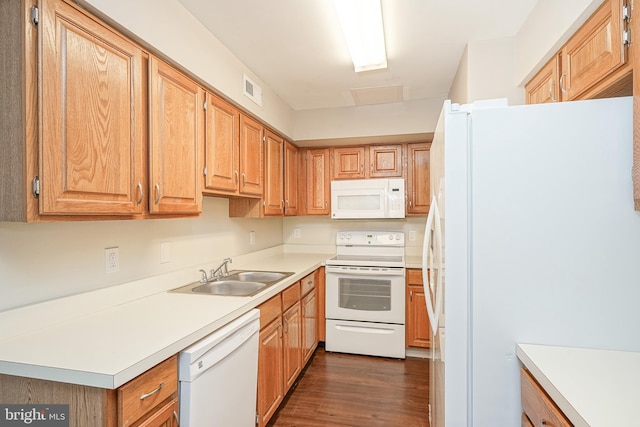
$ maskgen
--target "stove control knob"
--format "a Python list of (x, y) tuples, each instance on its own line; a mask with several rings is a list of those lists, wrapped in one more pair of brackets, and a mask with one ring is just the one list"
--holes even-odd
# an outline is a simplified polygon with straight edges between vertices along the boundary
[(395, 238), (396, 240), (400, 240), (401, 239), (401, 235), (400, 234), (396, 234)]
[(345, 235), (344, 233), (340, 233), (339, 236), (339, 240), (343, 240), (345, 239)]
[(352, 237), (350, 233), (347, 233), (346, 238), (347, 239), (351, 239), (351, 237)]
[(393, 240), (393, 236), (391, 233), (389, 236), (389, 240)]

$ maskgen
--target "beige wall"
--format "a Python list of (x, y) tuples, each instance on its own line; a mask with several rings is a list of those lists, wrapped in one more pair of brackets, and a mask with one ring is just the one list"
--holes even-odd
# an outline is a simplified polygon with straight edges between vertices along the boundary
[(466, 47), (459, 63), (455, 78), (449, 93), (449, 98), (455, 103), (471, 103), (478, 100), (500, 98), (507, 98), (510, 105), (524, 104), (524, 87), (519, 87), (515, 79), (515, 38), (502, 38), (497, 39), (469, 42)]
[[(228, 217), (228, 199), (208, 197), (204, 199), (202, 216), (197, 218), (49, 223), (28, 224), (0, 222), (0, 310), (92, 290), (192, 267), (196, 279), (197, 269), (226, 257), (231, 257), (282, 244), (282, 219), (249, 219)], [(105, 268), (105, 248), (119, 246), (120, 272), (107, 274)], [(160, 244), (165, 242), (170, 244), (170, 263), (160, 263)], [(249, 231), (256, 231), (256, 245), (249, 245)]]
[(468, 68), (468, 44), (465, 48), (459, 63), (454, 80), (449, 92), (448, 98), (454, 103), (464, 104), (469, 103), (469, 92), (468, 85), (469, 81)]

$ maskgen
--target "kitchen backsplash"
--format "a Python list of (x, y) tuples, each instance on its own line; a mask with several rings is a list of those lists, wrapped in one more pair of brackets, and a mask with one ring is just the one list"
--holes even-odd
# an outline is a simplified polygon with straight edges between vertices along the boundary
[[(203, 204), (203, 213), (200, 218), (42, 223), (29, 224), (0, 222), (0, 311), (74, 294), (90, 291), (193, 267), (195, 276), (199, 267), (227, 257), (233, 257), (284, 244), (301, 246), (301, 251), (334, 251), (336, 231), (352, 229), (395, 230), (406, 232), (407, 255), (419, 255), (424, 234), (424, 217), (410, 218), (399, 220), (333, 220), (323, 217), (297, 217), (262, 219), (228, 218), (228, 199), (205, 197)], [(119, 254), (119, 272), (106, 273), (105, 248), (117, 247)], [(164, 254), (170, 261), (161, 263), (161, 246), (163, 242), (168, 249)], [(255, 232), (255, 244), (250, 244), (250, 232)], [(415, 232), (415, 240), (410, 239)]]
[[(228, 199), (206, 197), (203, 203), (203, 215), (199, 218), (72, 222), (27, 224), (0, 222), (0, 311), (15, 307), (102, 288), (187, 268), (193, 268), (195, 275), (200, 266), (227, 257), (232, 257), (282, 244), (282, 219), (260, 219), (228, 218)], [(119, 272), (106, 273), (105, 248), (119, 247)], [(161, 263), (161, 243), (169, 243), (169, 262)], [(255, 231), (255, 245), (250, 245), (249, 233)]]

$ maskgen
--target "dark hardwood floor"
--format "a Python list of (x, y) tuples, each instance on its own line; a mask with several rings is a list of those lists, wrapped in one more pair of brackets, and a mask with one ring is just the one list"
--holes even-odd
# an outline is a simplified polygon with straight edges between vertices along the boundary
[(289, 393), (278, 411), (272, 418), (268, 425), (274, 427), (310, 427), (343, 426), (363, 427), (376, 426), (391, 427), (395, 426), (410, 427), (428, 426), (428, 408), (429, 366), (427, 359), (409, 358), (402, 360), (334, 353), (328, 353), (322, 348), (318, 348), (314, 357)]

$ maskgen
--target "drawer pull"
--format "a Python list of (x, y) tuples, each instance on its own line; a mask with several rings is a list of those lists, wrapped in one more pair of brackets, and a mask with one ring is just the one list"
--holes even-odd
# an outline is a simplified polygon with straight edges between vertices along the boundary
[(176, 421), (176, 425), (179, 427), (180, 425), (180, 421), (177, 413), (175, 412), (177, 411), (173, 411), (173, 414)]
[(140, 400), (144, 400), (156, 394), (162, 389), (164, 384), (162, 383), (160, 383), (157, 389), (154, 390), (148, 393), (144, 394), (140, 396)]
[(541, 421), (541, 425), (544, 426), (554, 427), (554, 424), (550, 422), (545, 419), (542, 419)]

